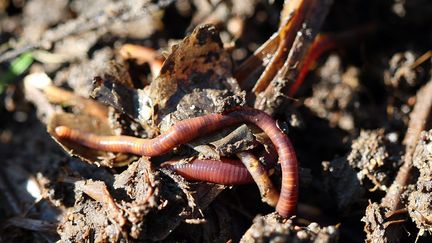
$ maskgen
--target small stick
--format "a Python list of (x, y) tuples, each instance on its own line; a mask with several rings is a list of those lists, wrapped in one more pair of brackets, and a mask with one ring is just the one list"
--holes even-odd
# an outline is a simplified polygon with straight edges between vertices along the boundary
[[(43, 37), (36, 43), (25, 43), (20, 47), (0, 53), (0, 63), (7, 61), (25, 52), (27, 52), (37, 48), (43, 48), (49, 44), (59, 41), (69, 36), (75, 35), (103, 27), (109, 26), (116, 22), (120, 21), (124, 22), (133, 21), (150, 15), (166, 7), (171, 4), (174, 0), (168, 0), (166, 1), (161, 1), (155, 4), (144, 2), (138, 5), (137, 4), (131, 5), (126, 2), (120, 2), (107, 6), (110, 8), (102, 8), (100, 12), (89, 16), (82, 15), (75, 19), (69, 21), (63, 24), (59, 25), (44, 32)], [(133, 11), (136, 9), (140, 9), (140, 11)]]
[(236, 155), (242, 162), (249, 172), (259, 189), (261, 195), (262, 201), (263, 201), (272, 206), (276, 206), (279, 199), (279, 192), (274, 186), (272, 182), (269, 177), (268, 173), (259, 161), (252, 153), (248, 152), (240, 152)]
[[(234, 76), (242, 89), (248, 91), (254, 85), (248, 82), (247, 81), (251, 74), (264, 64), (264, 60), (272, 56), (271, 61), (266, 68), (260, 78), (261, 81), (257, 80), (255, 85), (259, 89), (268, 85), (269, 80), (265, 81), (267, 85), (263, 85), (264, 79), (273, 78), (275, 70), (279, 69), (282, 63), (277, 68), (273, 62), (277, 60), (276, 56), (282, 57), (280, 59), (284, 60), (292, 42), (287, 40), (287, 38), (291, 38), (292, 35), (296, 33), (298, 29), (298, 25), (293, 23), (293, 16), (299, 16), (299, 11), (295, 11), (305, 6), (305, 5), (303, 0), (294, 0), (292, 1), (285, 1), (283, 9), (281, 12), (281, 21), (278, 32), (274, 33), (270, 38), (255, 51), (253, 55), (243, 62), (235, 71)], [(285, 43), (281, 44), (281, 39), (285, 39)], [(273, 76), (270, 78), (270, 72), (273, 72)], [(273, 66), (272, 69), (268, 66)], [(256, 84), (260, 82), (263, 84)], [(297, 18), (296, 22), (299, 22)]]
[(404, 223), (408, 220), (404, 219), (401, 219), (399, 220), (388, 221), (383, 224), (383, 225), (385, 229), (391, 226), (397, 225), (403, 223)]
[(292, 46), (297, 34), (297, 32), (300, 28), (306, 13), (313, 1), (309, 0), (304, 0), (302, 1), (296, 1), (297, 6), (293, 7), (295, 8), (294, 14), (292, 18), (288, 18), (283, 26), (279, 32), (280, 40), (279, 45), (276, 51), (271, 60), (253, 88), (253, 92), (257, 95), (261, 92), (264, 91), (274, 77), (282, 66)]
[(283, 101), (288, 93), (288, 85), (296, 80), (300, 72), (300, 70), (304, 61), (303, 58), (307, 55), (309, 48), (313, 42), (317, 33), (329, 10), (333, 0), (312, 0), (307, 2), (309, 6), (302, 17), (302, 29), (298, 32), (296, 32), (296, 36), (292, 44), (285, 62), (273, 79), (263, 92), (258, 95), (254, 105), (256, 109), (264, 110), (271, 114), (275, 113), (283, 103)]
[(409, 181), (412, 167), (412, 162), (415, 149), (422, 130), (426, 129), (426, 124), (431, 113), (432, 105), (432, 81), (429, 81), (426, 85), (419, 90), (416, 96), (417, 101), (410, 115), (410, 119), (405, 137), (403, 141), (406, 147), (403, 166), (402, 164), (393, 183), (382, 200), (381, 205), (388, 208), (392, 211), (397, 210), (400, 206), (400, 197)]
[[(385, 196), (382, 200), (380, 206), (388, 210), (385, 215), (393, 216), (403, 211), (401, 208), (401, 194), (405, 191), (410, 179), (413, 166), (413, 156), (422, 130), (425, 130), (427, 121), (430, 116), (432, 108), (432, 81), (430, 81), (418, 91), (416, 96), (417, 100), (413, 110), (410, 115), (410, 119), (403, 143), (406, 145), (405, 152), (404, 163), (400, 168), (394, 181), (387, 192)], [(385, 231), (386, 229), (385, 235), (393, 239), (397, 239), (400, 233), (400, 229), (396, 226), (404, 220), (396, 220), (384, 223)]]
[(88, 99), (77, 95), (70, 91), (52, 85), (48, 85), (45, 87), (43, 87), (43, 91), (48, 100), (53, 103), (61, 104), (71, 106), (75, 106), (81, 111), (88, 114), (98, 118), (101, 120), (106, 120), (108, 116), (108, 108), (105, 106), (91, 99)]
[(261, 66), (263, 65), (264, 59), (268, 56), (273, 55), (278, 47), (280, 40), (279, 34), (275, 33), (263, 44), (256, 50), (255, 50), (254, 54), (247, 58), (234, 72), (234, 76), (242, 89), (248, 91), (252, 85), (247, 82), (249, 76)]
[(432, 50), (430, 50), (428, 51), (419, 57), (410, 67), (412, 69), (413, 69), (419, 66), (423, 63), (430, 59), (431, 57), (432, 59)]

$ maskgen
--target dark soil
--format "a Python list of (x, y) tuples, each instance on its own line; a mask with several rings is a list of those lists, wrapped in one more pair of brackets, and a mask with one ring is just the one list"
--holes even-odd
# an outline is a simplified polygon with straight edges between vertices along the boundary
[[(428, 98), (432, 93), (420, 93), (425, 99), (419, 98), (418, 91), (432, 81), (432, 2), (428, 0), (397, 1), (335, 0), (319, 33), (335, 34), (353, 31), (367, 25), (376, 26), (373, 32), (348, 41), (325, 53), (317, 60), (297, 94), (275, 113), (274, 117), (293, 143), (299, 162), (300, 185), (298, 210), (295, 218), (283, 219), (269, 206), (262, 202), (256, 185), (228, 186), (188, 181), (169, 170), (158, 167), (162, 162), (175, 158), (205, 157), (215, 159), (249, 149), (260, 155), (266, 167), (273, 167), (266, 159), (272, 147), (264, 147), (266, 137), (254, 126), (228, 128), (179, 147), (171, 154), (150, 158), (92, 150), (76, 144), (62, 141), (53, 135), (54, 126), (65, 125), (100, 134), (152, 137), (183, 119), (226, 110), (239, 105), (250, 104), (249, 93), (241, 89), (234, 77), (235, 69), (278, 29), (282, 1), (201, 1), (197, 0), (161, 1), (133, 0), (124, 1), (102, 0), (0, 0), (0, 242), (111, 241), (233, 242), (361, 242), (367, 240), (371, 242), (430, 242), (432, 238), (432, 144), (431, 107), (423, 112), (427, 118), (412, 126), (419, 115), (412, 115), (414, 107)], [(158, 78), (152, 77), (150, 63), (123, 58), (119, 50), (125, 44), (136, 44), (155, 49), (160, 57), (167, 58)], [(410, 163), (407, 182), (398, 196), (399, 204), (393, 209), (382, 201), (405, 163)], [(51, 78), (52, 84), (83, 98), (54, 102), (36, 86)], [(33, 63), (22, 72), (13, 72), (16, 61), (29, 53), (33, 56)], [(272, 182), (280, 188), (280, 167), (270, 169)], [(87, 97), (105, 105), (90, 109)], [(416, 129), (423, 133), (415, 138), (406, 138)], [(149, 108), (151, 101), (160, 109), (154, 111)], [(409, 162), (405, 159), (410, 150), (414, 151)], [(40, 83), (29, 86), (30, 79)], [(38, 72), (48, 75), (35, 78)], [(394, 226), (400, 231), (393, 235)]]

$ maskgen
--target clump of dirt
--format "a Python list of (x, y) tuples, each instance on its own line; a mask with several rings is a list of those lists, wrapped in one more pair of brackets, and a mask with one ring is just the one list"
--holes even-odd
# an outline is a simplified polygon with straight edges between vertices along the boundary
[(334, 126), (337, 126), (345, 130), (351, 131), (354, 129), (357, 115), (361, 114), (361, 112), (357, 112), (361, 109), (359, 100), (361, 91), (359, 86), (358, 71), (356, 68), (352, 67), (344, 73), (341, 66), (341, 61), (339, 57), (331, 55), (321, 69), (320, 74), (320, 81), (313, 88), (313, 95), (305, 101), (305, 105), (320, 117), (329, 120), (330, 124)]
[(268, 214), (270, 215), (256, 217), (250, 229), (245, 233), (240, 242), (338, 242), (339, 238), (338, 230), (336, 226), (321, 227), (316, 223), (311, 223), (304, 227), (300, 227), (296, 226), (293, 220), (284, 220), (274, 214)]
[[(75, 206), (69, 209), (58, 229), (63, 241), (84, 241), (92, 239), (99, 241), (114, 241), (131, 239), (144, 240), (160, 240), (166, 238), (168, 234), (176, 228), (184, 218), (189, 217), (200, 205), (196, 205), (193, 197), (194, 193), (185, 182), (176, 176), (175, 180), (155, 169), (148, 160), (142, 159), (129, 166), (127, 170), (116, 176), (112, 187), (109, 191), (104, 182), (98, 181), (79, 181), (75, 183)], [(166, 227), (158, 227), (161, 223)]]
[(431, 181), (432, 173), (431, 168), (432, 156), (432, 130), (422, 133), (414, 155), (413, 164), (420, 172), (416, 185), (416, 190), (410, 193), (409, 198), (408, 211), (412, 220), (415, 222), (421, 236), (432, 231), (432, 221), (431, 223), (432, 211), (431, 203), (432, 201), (432, 193), (431, 195), (432, 187)]
[(358, 204), (363, 204), (365, 201), (365, 193), (368, 191), (373, 192), (377, 190), (386, 191), (391, 182), (394, 177), (394, 169), (401, 165), (400, 148), (395, 141), (390, 140), (393, 134), (384, 135), (384, 130), (365, 130), (361, 131), (359, 137), (353, 140), (351, 147), (351, 151), (345, 156), (328, 162), (323, 162), (324, 180), (326, 189), (330, 194), (335, 195), (334, 199), (342, 212), (346, 212), (352, 206)]
[(394, 177), (394, 169), (398, 167), (401, 163), (400, 153), (400, 149), (395, 140), (394, 134), (384, 134), (384, 132), (381, 128), (380, 130), (368, 131), (361, 131), (360, 136), (354, 140), (351, 146), (351, 151), (347, 157), (348, 164), (357, 171), (357, 177), (362, 183), (366, 183), (366, 177), (373, 184), (372, 188), (367, 188), (371, 190), (379, 189), (385, 191)]
[(396, 91), (399, 89), (409, 89), (417, 86), (422, 83), (427, 76), (424, 69), (418, 69), (414, 68), (418, 59), (418, 54), (416, 54), (411, 51), (407, 51), (402, 53), (397, 53), (393, 55), (389, 62), (389, 68), (384, 74), (384, 80), (386, 85), (392, 87)]
[[(297, 22), (296, 11), (290, 12), (288, 8), (302, 1), (198, 1), (194, 0), (162, 1), (134, 0), (125, 1), (103, 0), (92, 1), (0, 0), (0, 150), (0, 157), (4, 158), (0, 172), (0, 241), (116, 241), (269, 242), (336, 242), (431, 241), (431, 148), (430, 111), (426, 94), (421, 92), (431, 81), (431, 28), (432, 4), (429, 0), (391, 1), (352, 0), (346, 1), (303, 1), (316, 3), (298, 12), (310, 13), (329, 13), (321, 26), (322, 14)], [(299, 199), (295, 218), (283, 219), (263, 202), (257, 185), (227, 186), (203, 182), (190, 182), (166, 168), (159, 168), (160, 163), (175, 160), (185, 164), (197, 158), (218, 160), (224, 157), (235, 159), (238, 152), (248, 151), (257, 156), (276, 187), (280, 189), (281, 173), (273, 147), (264, 133), (251, 124), (225, 128), (180, 146), (166, 154), (150, 158), (130, 154), (96, 150), (58, 137), (54, 128), (62, 125), (99, 135), (125, 135), (141, 138), (154, 138), (180, 121), (211, 113), (223, 114), (236, 106), (254, 106), (271, 112), (279, 127), (291, 138), (299, 163)], [(284, 92), (296, 85), (296, 77), (305, 61), (308, 46), (312, 46), (315, 34), (330, 39), (317, 47), (328, 47), (318, 60), (312, 61), (305, 80), (291, 98)], [(266, 80), (264, 69), (276, 74), (262, 93), (251, 89), (260, 77)], [(280, 69), (266, 68), (279, 61)], [(124, 54), (126, 49), (134, 51), (130, 57)], [(299, 26), (295, 31), (287, 31), (293, 26)], [(292, 38), (291, 47), (284, 46)], [(137, 50), (147, 49), (144, 55)]]

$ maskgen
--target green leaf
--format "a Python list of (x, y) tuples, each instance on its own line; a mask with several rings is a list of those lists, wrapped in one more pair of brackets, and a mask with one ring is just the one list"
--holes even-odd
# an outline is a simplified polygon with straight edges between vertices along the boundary
[(4, 92), (5, 87), (10, 83), (17, 77), (27, 71), (28, 68), (30, 67), (34, 60), (32, 54), (29, 52), (25, 53), (24, 53), (17, 58), (12, 61), (9, 68), (5, 73), (1, 74), (0, 75), (0, 94)]

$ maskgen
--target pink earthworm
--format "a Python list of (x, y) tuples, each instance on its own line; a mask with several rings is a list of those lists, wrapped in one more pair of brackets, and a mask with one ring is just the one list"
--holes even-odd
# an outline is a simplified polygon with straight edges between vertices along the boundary
[(234, 160), (225, 158), (221, 158), (221, 160), (195, 159), (191, 161), (186, 163), (182, 163), (178, 161), (168, 161), (161, 164), (160, 166), (174, 171), (188, 180), (201, 181), (210, 182), (225, 185), (236, 185), (249, 184), (253, 182), (253, 178), (251, 176), (248, 171), (239, 160)]
[(177, 146), (184, 144), (196, 138), (225, 127), (245, 122), (254, 124), (264, 131), (273, 143), (277, 151), (282, 170), (282, 187), (276, 210), (281, 216), (288, 217), (295, 214), (298, 195), (298, 172), (296, 155), (293, 147), (289, 139), (277, 126), (275, 121), (269, 115), (262, 111), (251, 108), (243, 107), (239, 107), (222, 114), (210, 114), (181, 121), (177, 123), (166, 132), (152, 139), (143, 139), (127, 136), (101, 136), (88, 133), (62, 126), (56, 127), (55, 132), (60, 139), (68, 139), (91, 148), (100, 150), (116, 152), (124, 152), (147, 156), (157, 156), (168, 152)]

